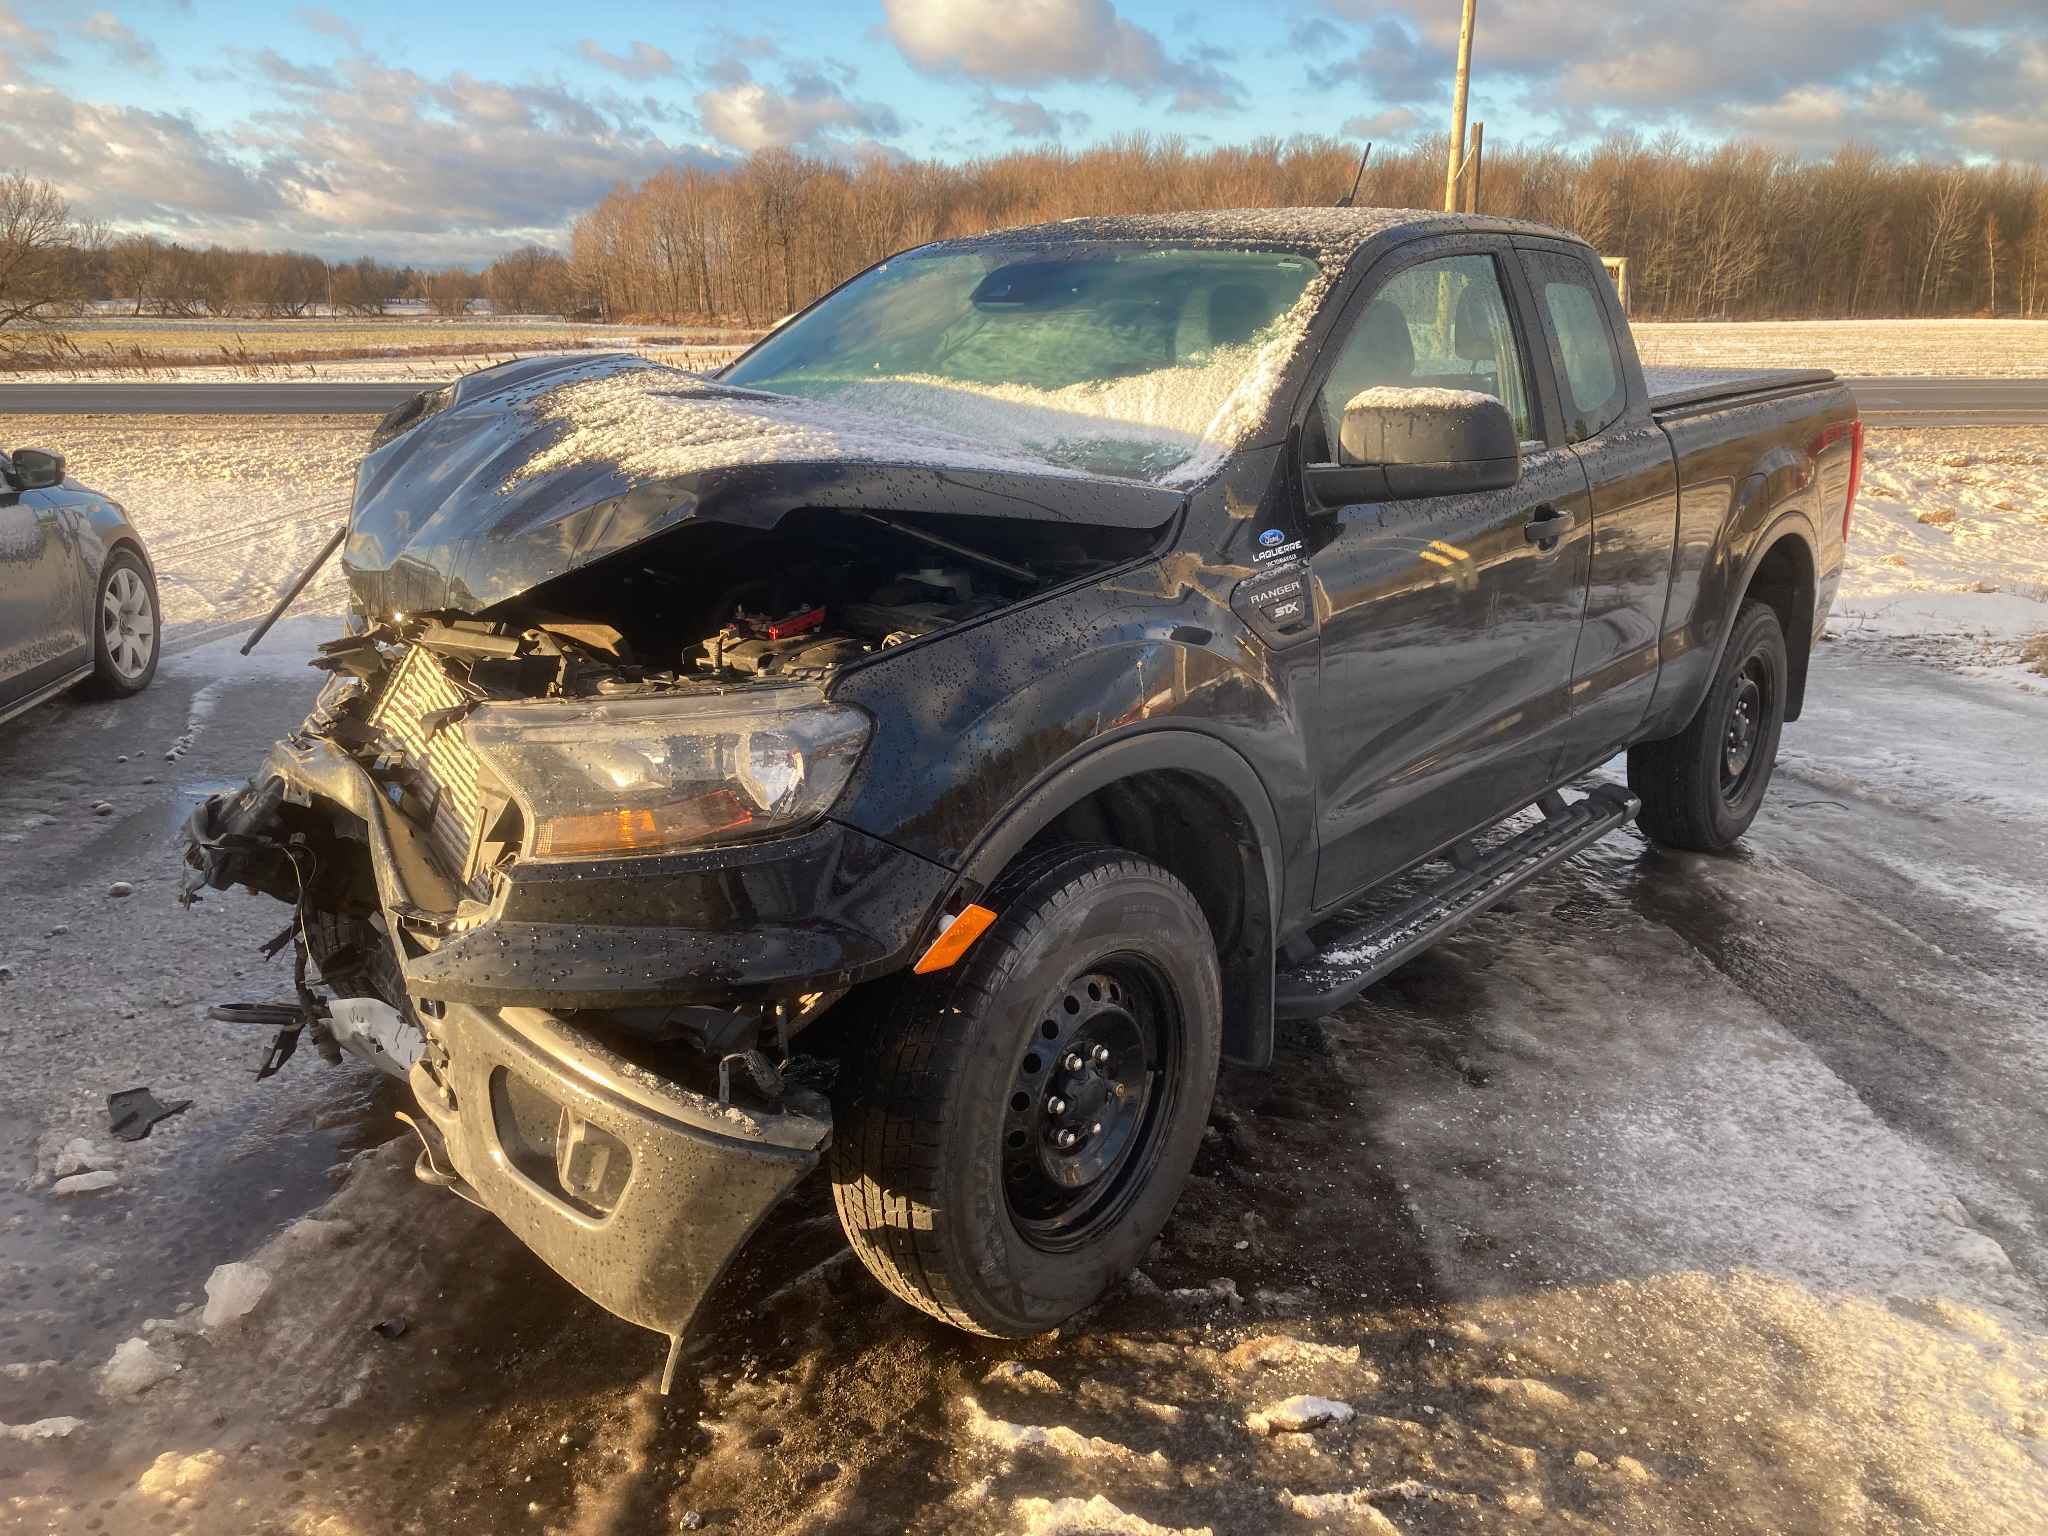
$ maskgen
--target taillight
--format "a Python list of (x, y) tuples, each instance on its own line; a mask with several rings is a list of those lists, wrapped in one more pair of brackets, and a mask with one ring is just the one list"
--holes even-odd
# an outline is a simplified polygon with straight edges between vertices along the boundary
[(1863, 461), (1865, 427), (1863, 421), (1859, 419), (1849, 424), (1851, 452), (1842, 528), (1844, 544), (1848, 540), (1850, 524), (1859, 487)]

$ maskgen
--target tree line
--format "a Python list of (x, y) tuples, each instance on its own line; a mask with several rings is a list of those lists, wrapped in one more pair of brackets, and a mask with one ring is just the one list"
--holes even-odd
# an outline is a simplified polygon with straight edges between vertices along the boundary
[[(1482, 211), (1563, 226), (1629, 264), (1632, 309), (1642, 318), (1711, 319), (2048, 314), (2048, 176), (2034, 164), (1944, 165), (1896, 160), (1854, 144), (1816, 161), (1750, 142), (1708, 146), (1622, 134), (1583, 150), (1489, 147), (1479, 174)], [(670, 169), (610, 192), (573, 226), (572, 266), (579, 284), (613, 318), (773, 320), (891, 252), (934, 238), (1075, 216), (1237, 206), (1329, 206), (1352, 187), (1359, 148), (1338, 139), (1307, 138), (1197, 151), (1178, 138), (1135, 135), (1085, 150), (1037, 149), (957, 165), (873, 157), (850, 164), (773, 150), (726, 170)], [(1356, 196), (1360, 205), (1428, 208), (1440, 201), (1446, 138), (1373, 153)]]
[(569, 314), (578, 308), (579, 292), (565, 257), (540, 245), (527, 245), (499, 257), (480, 272), (460, 267), (433, 269), (385, 263), (367, 255), (338, 263), (304, 252), (188, 245), (147, 234), (112, 235), (103, 225), (73, 218), (65, 201), (49, 183), (15, 172), (0, 176), (0, 326), (29, 319), (58, 320), (82, 313), (90, 306), (114, 306), (137, 317), (196, 318), (209, 316), (294, 317), (333, 313), (373, 317), (400, 300), (422, 302), (438, 315), (459, 316), (477, 299), (488, 299), (499, 314)]
[[(500, 312), (766, 325), (887, 254), (935, 238), (1073, 216), (1236, 206), (1328, 206), (1352, 187), (1358, 148), (1333, 138), (1271, 139), (1199, 152), (1179, 138), (1130, 135), (1087, 150), (1035, 149), (957, 164), (874, 155), (847, 162), (776, 149), (724, 168), (675, 167), (610, 191), (573, 225), (568, 256), (530, 244), (477, 271), (387, 265), (368, 256), (336, 264), (305, 253), (188, 246), (145, 234), (118, 235), (74, 219), (53, 187), (18, 173), (0, 177), (0, 321), (55, 317), (109, 299), (157, 316), (375, 314), (402, 298), (457, 316), (481, 296)], [(2048, 314), (2048, 172), (2033, 164), (1946, 165), (1893, 159), (1856, 144), (1817, 160), (1743, 141), (1714, 146), (1620, 134), (1584, 149), (1490, 147), (1479, 175), (1483, 211), (1564, 226), (1629, 263), (1632, 310), (1641, 318), (1722, 319)], [(1357, 193), (1360, 205), (1430, 207), (1440, 195), (1445, 138), (1374, 151)]]

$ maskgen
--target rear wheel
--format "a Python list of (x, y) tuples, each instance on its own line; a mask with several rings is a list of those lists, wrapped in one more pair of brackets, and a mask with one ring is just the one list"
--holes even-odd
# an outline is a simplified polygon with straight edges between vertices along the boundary
[(159, 660), (161, 624), (157, 591), (147, 564), (130, 548), (116, 548), (102, 564), (93, 612), (95, 643), (93, 690), (104, 696), (125, 696), (140, 692), (153, 678)]
[(1712, 687), (1687, 729), (1676, 737), (1630, 748), (1627, 783), (1643, 802), (1638, 824), (1658, 843), (1698, 851), (1721, 851), (1740, 839), (1760, 810), (1775, 763), (1784, 717), (1788, 672), (1785, 640), (1776, 614), (1761, 602), (1744, 602)]
[(834, 1199), (851, 1245), (870, 1270), (899, 1297), (964, 1330), (1007, 1337), (1042, 1332), (1087, 1306), (1136, 1265), (1165, 1222), (1191, 1168), (1214, 1092), (1220, 1049), (1220, 983), (1212, 936), (1200, 908), (1180, 881), (1153, 863), (1110, 848), (1068, 848), (1036, 858), (1003, 880), (985, 901), (1000, 915), (956, 969), (910, 982), (900, 1014), (882, 1023), (845, 1074), (833, 1150)]

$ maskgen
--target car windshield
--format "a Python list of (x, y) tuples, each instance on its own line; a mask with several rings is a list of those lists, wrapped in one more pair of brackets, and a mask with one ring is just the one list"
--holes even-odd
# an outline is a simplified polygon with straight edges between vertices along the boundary
[(1306, 257), (1284, 253), (1192, 247), (977, 245), (968, 249), (937, 247), (892, 259), (839, 290), (760, 344), (721, 376), (725, 383), (837, 403), (1024, 451), (1068, 468), (1152, 480), (1183, 478), (1199, 459), (1258, 417), (1313, 308), (1306, 291), (1318, 268)]

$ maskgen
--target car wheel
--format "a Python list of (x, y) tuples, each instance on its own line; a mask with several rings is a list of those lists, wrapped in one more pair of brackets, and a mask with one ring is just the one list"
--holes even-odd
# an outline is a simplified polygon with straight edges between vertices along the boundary
[(102, 696), (117, 697), (135, 694), (147, 687), (157, 670), (161, 639), (160, 610), (156, 586), (149, 568), (132, 549), (118, 547), (108, 555), (101, 568), (94, 607), (95, 655), (92, 688)]
[(1744, 602), (1712, 687), (1687, 729), (1675, 738), (1631, 747), (1628, 756), (1628, 784), (1643, 803), (1638, 823), (1657, 843), (1697, 851), (1722, 851), (1742, 837), (1760, 810), (1773, 771), (1784, 719), (1788, 672), (1785, 641), (1776, 613), (1761, 602)]
[(844, 1073), (832, 1153), (835, 1202), (851, 1246), (870, 1270), (900, 1298), (959, 1328), (999, 1337), (1044, 1332), (1092, 1302), (1136, 1266), (1166, 1221), (1195, 1158), (1214, 1092), (1220, 1052), (1221, 990), (1213, 939), (1203, 912), (1183, 884), (1154, 863), (1112, 848), (1066, 848), (1029, 860), (984, 900), (999, 916), (955, 969), (911, 980), (900, 1007), (876, 1029)]

